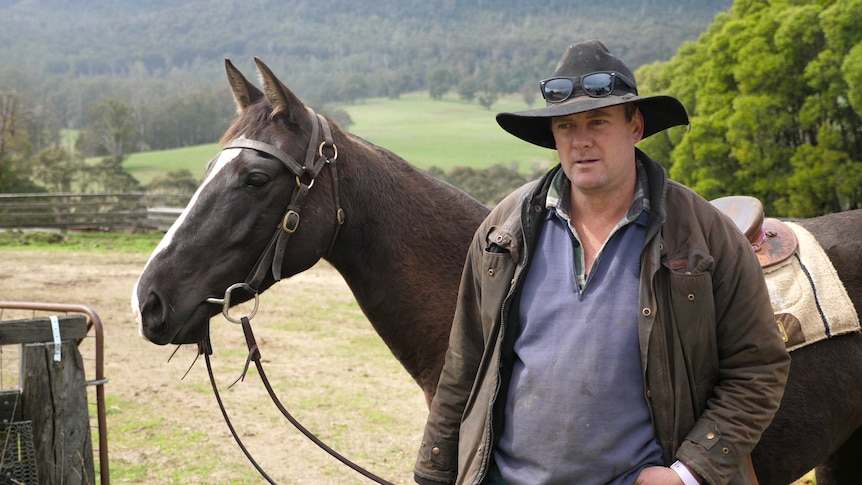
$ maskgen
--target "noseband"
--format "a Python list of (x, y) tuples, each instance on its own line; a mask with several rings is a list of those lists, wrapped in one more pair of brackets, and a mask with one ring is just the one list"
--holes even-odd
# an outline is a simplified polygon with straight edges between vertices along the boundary
[[(299, 163), (290, 155), (273, 145), (253, 139), (239, 138), (228, 143), (222, 150), (234, 148), (250, 149), (269, 156), (279, 161), (295, 176), (296, 186), (281, 222), (276, 229), (269, 243), (252, 269), (245, 282), (232, 285), (226, 290), (224, 298), (207, 298), (207, 302), (221, 305), (223, 315), (232, 323), (241, 323), (241, 319), (230, 315), (231, 294), (234, 290), (241, 289), (254, 296), (254, 307), (248, 318), (253, 317), (257, 311), (259, 287), (269, 271), (277, 283), (282, 279), (282, 265), (287, 243), (291, 235), (298, 229), (302, 206), (308, 193), (322, 169), (327, 165), (331, 166), (333, 182), (333, 193), (336, 209), (336, 228), (327, 252), (331, 249), (344, 222), (344, 212), (340, 204), (336, 161), (339, 153), (333, 140), (329, 124), (324, 117), (307, 108), (312, 123), (312, 130), (303, 165)], [(323, 140), (317, 144), (320, 131), (323, 131)], [(324, 154), (331, 151), (331, 156)]]

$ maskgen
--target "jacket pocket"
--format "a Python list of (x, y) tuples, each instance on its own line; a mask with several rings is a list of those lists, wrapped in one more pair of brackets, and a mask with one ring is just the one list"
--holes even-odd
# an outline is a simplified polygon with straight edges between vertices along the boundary
[(719, 360), (717, 342), (715, 306), (711, 273), (700, 273), (694, 274), (669, 271), (669, 287), (670, 309), (673, 320), (673, 331), (676, 335), (679, 354), (683, 360), (688, 385), (694, 394), (692, 400), (693, 412), (697, 415), (704, 410), (717, 378)]
[(502, 303), (510, 290), (518, 252), (510, 234), (492, 227), (487, 236), (481, 262), (481, 273), (475, 276), (480, 279), (479, 284), (481, 291), (481, 306), (482, 318), (484, 322), (494, 322), (498, 321)]

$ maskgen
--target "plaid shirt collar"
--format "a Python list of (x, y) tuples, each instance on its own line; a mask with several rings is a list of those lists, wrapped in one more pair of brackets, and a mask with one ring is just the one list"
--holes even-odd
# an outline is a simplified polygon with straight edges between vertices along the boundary
[[(547, 194), (545, 205), (547, 209), (554, 209), (565, 221), (570, 221), (569, 206), (571, 183), (565, 174), (563, 170), (559, 170), (552, 181)], [(636, 220), (642, 212), (649, 212), (648, 182), (645, 168), (640, 160), (636, 160), (637, 181), (632, 203), (626, 215), (620, 221), (613, 232), (617, 229)]]

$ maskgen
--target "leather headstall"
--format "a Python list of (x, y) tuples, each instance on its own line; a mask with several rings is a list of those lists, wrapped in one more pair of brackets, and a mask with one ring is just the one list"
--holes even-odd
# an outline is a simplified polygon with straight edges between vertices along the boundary
[[(336, 229), (327, 251), (331, 248), (344, 221), (344, 212), (340, 204), (336, 161), (339, 153), (333, 140), (329, 124), (324, 117), (315, 113), (311, 108), (307, 108), (312, 122), (312, 130), (303, 165), (299, 163), (290, 155), (273, 145), (253, 139), (241, 138), (236, 139), (227, 144), (224, 149), (237, 148), (250, 149), (267, 155), (281, 162), (295, 177), (296, 185), (283, 217), (270, 242), (262, 254), (246, 280), (249, 289), (256, 293), (269, 270), (276, 282), (281, 280), (282, 265), (287, 243), (290, 237), (298, 228), (301, 219), (300, 215), (304, 201), (316, 178), (325, 166), (331, 166), (334, 198), (336, 207)], [(319, 132), (323, 130), (323, 140), (318, 144)]]

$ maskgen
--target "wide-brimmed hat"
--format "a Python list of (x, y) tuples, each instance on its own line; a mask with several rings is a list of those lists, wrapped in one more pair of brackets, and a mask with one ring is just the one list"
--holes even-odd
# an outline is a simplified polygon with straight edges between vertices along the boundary
[(527, 111), (499, 113), (496, 117), (498, 124), (505, 130), (521, 139), (546, 148), (555, 148), (555, 141), (551, 131), (550, 118), (569, 115), (627, 103), (634, 103), (639, 107), (644, 119), (644, 138), (673, 126), (689, 124), (687, 113), (681, 102), (674, 97), (662, 95), (648, 96), (639, 96), (633, 73), (623, 61), (610, 53), (602, 43), (596, 40), (591, 40), (569, 46), (553, 73), (552, 78), (561, 77), (577, 78), (591, 73), (604, 72), (620, 75), (626, 81), (617, 80), (611, 93), (603, 97), (591, 97), (581, 88), (565, 101), (554, 103), (548, 102), (546, 107)]

